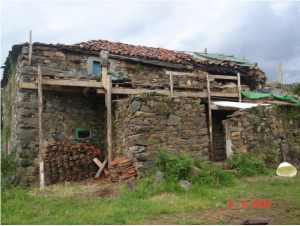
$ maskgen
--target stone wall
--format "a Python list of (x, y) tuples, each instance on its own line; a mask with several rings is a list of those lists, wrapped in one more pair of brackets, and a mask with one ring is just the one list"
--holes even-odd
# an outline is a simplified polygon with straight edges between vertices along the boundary
[(115, 113), (113, 123), (114, 130), (113, 135), (113, 147), (114, 153), (113, 160), (125, 155), (126, 157), (131, 159), (135, 168), (140, 176), (144, 175), (147, 170), (153, 166), (153, 161), (156, 156), (156, 151), (159, 151), (159, 147), (165, 148), (171, 153), (177, 155), (182, 151), (186, 152), (189, 155), (204, 160), (209, 160), (209, 141), (205, 109), (204, 105), (200, 103), (200, 99), (186, 98), (181, 98), (166, 96), (137, 95), (129, 98), (116, 101), (114, 107)]
[[(21, 71), (22, 75), (22, 82), (32, 82), (34, 83), (37, 77), (37, 67), (39, 61), (43, 63), (42, 72), (43, 76), (52, 76), (65, 78), (68, 77), (74, 77), (78, 79), (95, 79), (95, 77), (92, 73), (93, 61), (99, 61), (97, 56), (79, 52), (62, 49), (61, 46), (46, 46), (34, 45), (32, 55), (32, 64), (29, 66), (28, 59), (28, 47), (23, 47), (21, 54), (21, 58), (23, 62)], [(169, 90), (170, 82), (170, 75), (165, 71), (179, 71), (188, 73), (184, 75), (173, 75), (173, 82), (174, 88), (185, 89), (195, 89), (203, 91), (207, 89), (207, 73), (202, 71), (197, 71), (193, 70), (187, 71), (172, 69), (160, 66), (143, 64), (131, 61), (119, 60), (110, 58), (108, 71), (113, 71), (120, 72), (131, 79), (131, 83), (133, 86), (156, 87), (164, 88)], [(218, 91), (235, 92), (237, 89), (237, 85), (231, 80), (220, 80), (211, 82), (211, 91)], [(245, 90), (250, 90), (246, 84), (241, 87)]]
[[(94, 145), (102, 150), (106, 150), (106, 110), (104, 101), (97, 98), (86, 98), (80, 93), (66, 93), (47, 91), (43, 91), (43, 131), (44, 139), (54, 138), (57, 141), (66, 141), (72, 144), (83, 141), (90, 145)], [(21, 176), (24, 183), (28, 183), (26, 175), (31, 178), (29, 166), (33, 164), (33, 159), (37, 156), (39, 149), (39, 141), (38, 95), (36, 90), (23, 89), (22, 92), (16, 92), (16, 101), (13, 107), (13, 118), (11, 124), (11, 143), (10, 147), (16, 146), (17, 150), (18, 164), (17, 174)], [(75, 141), (75, 128), (91, 128), (92, 134), (92, 139), (82, 140)]]
[[(93, 141), (98, 138), (103, 137), (99, 146), (104, 146), (106, 142), (105, 130), (105, 112), (101, 112), (99, 109), (104, 105), (104, 102), (98, 99), (86, 98), (82, 94), (72, 93), (66, 93), (43, 91), (43, 125), (44, 139), (54, 138), (57, 141), (66, 141), (72, 144), (76, 144), (75, 135), (75, 128), (91, 128), (92, 130)], [(12, 133), (15, 134), (15, 141), (20, 143), (20, 166), (26, 166), (26, 161), (22, 160), (29, 157), (27, 152), (33, 151), (37, 154), (39, 142), (38, 141), (38, 99), (36, 90), (32, 90), (24, 89), (23, 92), (18, 95), (18, 102), (16, 106), (12, 129)], [(103, 128), (99, 128), (102, 124)]]
[(227, 147), (231, 149), (233, 153), (241, 152), (246, 153), (257, 153), (259, 152), (272, 154), (272, 151), (276, 150), (280, 153), (279, 157), (283, 160), (294, 163), (299, 165), (300, 157), (300, 120), (298, 116), (300, 115), (300, 108), (293, 106), (285, 106), (281, 107), (275, 106), (261, 106), (248, 109), (244, 109), (237, 111), (232, 115), (228, 116), (230, 118), (223, 121), (223, 124), (227, 133), (226, 139)]

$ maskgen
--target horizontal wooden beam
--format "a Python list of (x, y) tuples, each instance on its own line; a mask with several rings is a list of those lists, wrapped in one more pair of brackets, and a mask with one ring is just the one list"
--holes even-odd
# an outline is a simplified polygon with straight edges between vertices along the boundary
[[(113, 87), (112, 90), (112, 94), (133, 94), (150, 93), (155, 93), (166, 94), (170, 94), (170, 91), (164, 90), (157, 90), (141, 89), (135, 89), (123, 88), (119, 88)], [(97, 89), (97, 94), (104, 94), (105, 92), (105, 90), (103, 89)]]
[(237, 76), (233, 76), (219, 75), (209, 75), (210, 79), (217, 79), (232, 80), (238, 80), (238, 77)]
[(184, 72), (170, 71), (165, 71), (165, 74), (169, 74), (168, 75), (172, 72), (172, 75), (175, 76), (185, 76), (194, 77), (201, 78), (205, 78), (207, 77), (207, 73), (206, 72), (198, 73)]
[(227, 97), (238, 98), (238, 93), (232, 93), (218, 92), (211, 92), (211, 96), (214, 97)]
[[(45, 90), (61, 92), (82, 92), (82, 88), (80, 87), (70, 87), (60, 86), (46, 85), (42, 85), (42, 89)], [(32, 83), (24, 83), (24, 82), (20, 84), (20, 88), (31, 89), (38, 89), (38, 84)]]
[(223, 106), (211, 105), (211, 110), (238, 110), (241, 108), (235, 107), (227, 107)]
[(102, 82), (90, 81), (71, 80), (57, 79), (42, 79), (42, 84), (44, 85), (48, 85), (65, 86), (82, 87), (88, 87), (103, 88)]
[[(112, 90), (112, 94), (122, 94), (131, 95), (129, 94), (137, 95), (143, 93), (155, 93), (162, 94), (171, 95), (170, 91), (166, 90), (159, 90), (139, 89), (119, 88), (113, 87)], [(207, 98), (207, 92), (182, 92), (174, 91), (174, 96), (183, 97), (190, 97), (203, 98)], [(238, 98), (238, 93), (231, 93), (215, 92), (211, 92), (211, 96), (214, 97), (227, 97)], [(106, 90), (102, 89), (97, 89), (97, 94), (104, 94)]]

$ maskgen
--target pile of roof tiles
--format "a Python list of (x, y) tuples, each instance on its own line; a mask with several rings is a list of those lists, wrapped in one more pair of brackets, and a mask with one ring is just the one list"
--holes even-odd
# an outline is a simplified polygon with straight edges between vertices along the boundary
[(84, 143), (78, 143), (72, 146), (69, 142), (56, 142), (54, 139), (44, 140), (44, 153), (45, 175), (46, 181), (50, 184), (54, 184), (58, 182), (69, 181), (76, 181), (94, 177), (96, 173), (98, 168), (92, 159), (97, 158), (103, 161), (104, 157), (101, 151), (93, 146), (90, 146)]
[(128, 182), (134, 180), (137, 174), (132, 164), (131, 160), (126, 158), (127, 157), (122, 157), (124, 158), (120, 158), (111, 162), (111, 166), (109, 169), (110, 177), (112, 182), (120, 182), (118, 183), (124, 182)]

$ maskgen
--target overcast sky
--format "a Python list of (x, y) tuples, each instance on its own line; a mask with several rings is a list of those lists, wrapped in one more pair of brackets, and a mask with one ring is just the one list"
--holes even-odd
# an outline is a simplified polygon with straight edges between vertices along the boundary
[(279, 80), (279, 72), (278, 63), (282, 62), (283, 83), (300, 82), (300, 1), (278, 1), (274, 2), (246, 1), (130, 1), (1, 1), (1, 66), (3, 66), (8, 53), (13, 45), (29, 41), (29, 29), (33, 34), (33, 42), (72, 44), (84, 41), (101, 39), (116, 42), (154, 47), (161, 47), (173, 50), (203, 52), (206, 47), (209, 53), (221, 53), (238, 57), (244, 57), (252, 63), (257, 62), (259, 68), (263, 70), (268, 78), (267, 82)]

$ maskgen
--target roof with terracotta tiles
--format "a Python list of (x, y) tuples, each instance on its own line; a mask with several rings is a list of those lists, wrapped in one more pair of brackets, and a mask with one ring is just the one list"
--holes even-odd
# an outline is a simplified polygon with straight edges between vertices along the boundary
[(179, 52), (161, 48), (148, 47), (136, 45), (125, 44), (117, 42), (112, 42), (104, 40), (94, 40), (90, 41), (77, 43), (73, 45), (67, 47), (74, 49), (79, 49), (87, 51), (95, 51), (100, 52), (98, 51), (104, 50), (109, 51), (110, 54), (121, 55), (139, 58), (146, 58), (154, 60), (164, 61), (166, 62), (184, 65), (189, 65), (193, 62), (201, 62), (196, 59), (191, 55), (183, 52)]

